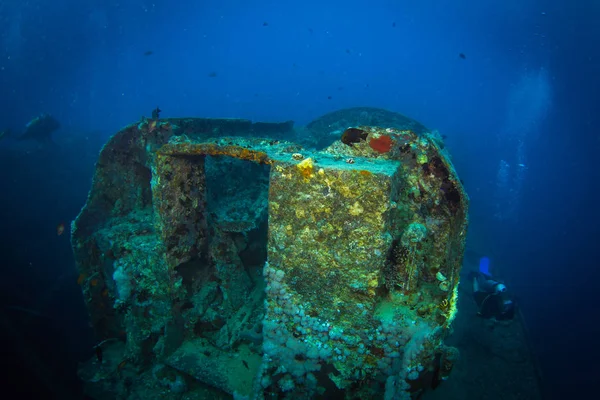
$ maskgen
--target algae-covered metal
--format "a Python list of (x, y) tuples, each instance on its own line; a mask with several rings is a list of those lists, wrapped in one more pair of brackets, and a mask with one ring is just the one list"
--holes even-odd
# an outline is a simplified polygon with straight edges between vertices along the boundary
[[(243, 120), (175, 119), (147, 120), (119, 131), (102, 149), (88, 201), (73, 225), (72, 243), (90, 316), (100, 340), (109, 339), (103, 346), (120, 346), (112, 352), (125, 365), (105, 371), (91, 362), (82, 367), (88, 392), (100, 398), (137, 391), (163, 398), (212, 390), (242, 398), (334, 398), (409, 398), (437, 384), (448, 375), (458, 352), (442, 343), (456, 311), (457, 289), (467, 227), (468, 199), (437, 135), (390, 128), (354, 127), (343, 132), (339, 140), (323, 151), (309, 151), (270, 134), (290, 124), (256, 124)], [(271, 138), (256, 138), (262, 131)]]

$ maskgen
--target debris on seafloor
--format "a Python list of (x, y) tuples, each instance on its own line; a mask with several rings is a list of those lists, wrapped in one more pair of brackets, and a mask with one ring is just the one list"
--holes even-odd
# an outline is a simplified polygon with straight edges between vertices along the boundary
[(256, 124), (243, 119), (149, 119), (125, 128), (111, 138), (100, 153), (90, 194), (72, 229), (72, 244), (89, 313), (99, 340), (117, 338), (103, 349), (103, 362), (92, 359), (80, 367), (87, 394), (97, 399), (130, 398), (245, 398), (331, 398), (398, 399), (416, 397), (449, 377), (459, 351), (443, 344), (456, 313), (457, 291), (466, 235), (468, 199), (447, 154), (427, 132), (355, 125), (324, 151), (311, 151), (284, 140), (251, 136), (272, 136), (277, 129), (290, 129), (290, 124)]

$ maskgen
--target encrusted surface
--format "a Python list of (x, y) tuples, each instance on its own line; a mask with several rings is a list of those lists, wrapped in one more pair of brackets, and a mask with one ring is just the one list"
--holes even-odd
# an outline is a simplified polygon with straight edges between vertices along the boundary
[[(433, 134), (388, 128), (356, 127), (343, 133), (338, 141), (322, 152), (310, 152), (295, 144), (273, 138), (291, 124), (256, 124), (243, 120), (180, 119), (176, 120), (144, 120), (117, 133), (102, 150), (88, 201), (74, 224), (72, 242), (92, 320), (100, 339), (126, 340), (121, 357), (134, 365), (154, 365), (169, 373), (174, 385), (183, 381), (188, 395), (206, 384), (230, 394), (258, 397), (334, 397), (343, 392), (347, 398), (411, 397), (448, 375), (457, 353), (442, 342), (454, 317), (467, 220), (468, 199), (445, 152), (440, 147), (440, 139)], [(271, 139), (249, 138), (263, 130)], [(107, 397), (125, 389), (115, 385)], [(222, 138), (222, 133), (244, 136)]]

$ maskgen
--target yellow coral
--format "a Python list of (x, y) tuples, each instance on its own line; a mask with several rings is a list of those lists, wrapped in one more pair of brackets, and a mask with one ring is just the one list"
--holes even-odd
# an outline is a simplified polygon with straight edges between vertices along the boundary
[(377, 275), (373, 274), (368, 281), (368, 291), (369, 295), (374, 296), (375, 296), (376, 292), (376, 288), (377, 289), (379, 285), (379, 281)]
[(443, 307), (439, 307), (443, 309), (443, 315), (446, 319), (444, 325), (449, 326), (455, 318), (457, 310), (456, 306), (458, 297), (458, 285), (455, 285), (453, 291), (450, 301), (444, 299), (442, 303)]
[(304, 179), (307, 180), (313, 176), (314, 167), (314, 163), (311, 157), (305, 159), (296, 165)]
[(336, 187), (337, 191), (344, 197), (347, 198), (352, 197), (356, 197), (352, 191), (348, 186), (342, 184)]
[(292, 225), (289, 224), (285, 226), (286, 234), (289, 236), (293, 234), (293, 229)]
[(350, 214), (354, 216), (357, 216), (363, 213), (364, 209), (357, 200), (350, 208), (349, 211)]

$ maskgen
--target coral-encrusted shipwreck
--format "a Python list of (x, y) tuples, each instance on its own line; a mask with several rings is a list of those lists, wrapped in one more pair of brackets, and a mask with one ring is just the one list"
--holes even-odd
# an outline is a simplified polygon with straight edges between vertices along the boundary
[(85, 299), (104, 356), (82, 364), (80, 371), (87, 393), (96, 398), (290, 398), (407, 399), (439, 384), (450, 373), (458, 351), (443, 344), (455, 314), (459, 277), (466, 235), (468, 199), (437, 135), (390, 128), (354, 127), (324, 151), (310, 151), (286, 140), (252, 138), (257, 134), (289, 129), (289, 124), (256, 124), (243, 120), (193, 119), (146, 120), (121, 130), (102, 148), (88, 201), (73, 225), (72, 243)]

